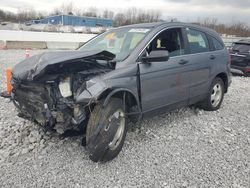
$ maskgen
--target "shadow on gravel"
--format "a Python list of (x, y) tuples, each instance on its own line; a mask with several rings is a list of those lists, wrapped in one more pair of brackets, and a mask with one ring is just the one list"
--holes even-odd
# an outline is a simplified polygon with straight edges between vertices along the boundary
[[(159, 114), (159, 115), (150, 118), (146, 118), (137, 122), (138, 123), (130, 123), (129, 129), (128, 132), (134, 134), (135, 134), (136, 137), (140, 137), (140, 139), (136, 139), (136, 141), (141, 143), (145, 141), (149, 132), (155, 132), (153, 133), (161, 132), (162, 127), (163, 128), (168, 130), (165, 131), (171, 131), (171, 128), (177, 124), (188, 118), (196, 116), (203, 114), (203, 110), (198, 108), (195, 106), (189, 106), (191, 107), (186, 107), (179, 109)], [(133, 141), (135, 140), (131, 140), (129, 141)]]
[[(142, 143), (148, 131), (152, 131), (153, 128), (154, 132), (158, 132), (160, 128), (165, 127), (171, 129), (171, 126), (172, 128), (174, 122), (179, 122), (183, 120), (192, 116), (195, 116), (201, 113), (203, 110), (198, 108), (194, 106), (189, 106), (191, 107), (187, 107), (159, 114), (159, 115), (147, 118), (142, 119), (135, 123), (129, 122), (129, 128), (128, 133), (133, 133), (142, 138), (143, 139), (137, 140)], [(51, 138), (57, 138), (59, 143), (60, 141), (61, 140), (66, 140), (74, 142), (76, 140), (73, 138), (79, 139), (79, 137), (82, 141), (81, 142), (81, 146), (85, 147), (86, 146), (85, 137), (84, 138), (85, 134), (82, 129), (81, 131), (74, 130), (68, 129), (70, 130), (66, 130), (63, 134), (59, 134), (54, 130), (52, 131), (50, 130), (42, 132), (45, 134), (49, 134)], [(33, 125), (36, 126), (38, 125)]]
[(242, 73), (233, 73), (231, 74), (235, 77), (243, 77), (248, 78), (250, 76), (247, 76)]

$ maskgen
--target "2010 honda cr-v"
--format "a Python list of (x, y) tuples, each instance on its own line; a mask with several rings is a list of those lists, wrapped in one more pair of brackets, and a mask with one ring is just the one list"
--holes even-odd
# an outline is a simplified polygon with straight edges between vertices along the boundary
[(48, 52), (27, 59), (18, 64), (13, 68), (12, 77), (12, 89), (11, 98), (19, 111), (19, 115), (32, 120), (43, 126), (53, 129), (56, 124), (60, 124), (66, 130), (71, 128), (80, 130), (85, 134), (86, 147), (90, 154), (90, 159), (94, 161), (108, 161), (116, 157), (122, 148), (128, 127), (127, 123), (129, 119), (133, 121), (162, 110), (169, 110), (195, 104), (206, 110), (217, 110), (220, 106), (231, 82), (229, 54), (217, 33), (212, 30), (189, 24), (173, 23), (157, 23), (133, 25), (112, 29), (92, 39), (76, 51)]

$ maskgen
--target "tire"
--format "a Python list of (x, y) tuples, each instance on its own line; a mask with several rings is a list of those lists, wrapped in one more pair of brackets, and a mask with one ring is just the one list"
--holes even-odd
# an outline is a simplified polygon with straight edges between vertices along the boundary
[(208, 96), (201, 102), (200, 103), (198, 106), (205, 110), (210, 111), (215, 111), (219, 109), (223, 101), (225, 91), (225, 87), (224, 83), (222, 79), (218, 77), (216, 77), (213, 81), (210, 87)]
[(124, 108), (123, 100), (116, 98), (112, 98), (108, 104), (104, 108), (99, 103), (95, 106), (92, 112), (87, 126), (86, 135), (86, 148), (90, 154), (89, 157), (92, 161), (96, 162), (100, 161), (101, 162), (106, 162), (111, 160), (115, 158), (119, 153), (122, 149), (125, 139), (128, 127), (127, 123), (127, 119)]

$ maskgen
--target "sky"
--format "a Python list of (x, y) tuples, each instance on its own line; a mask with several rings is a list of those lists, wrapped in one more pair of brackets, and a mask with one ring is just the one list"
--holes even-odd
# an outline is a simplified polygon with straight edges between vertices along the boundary
[(81, 9), (86, 10), (90, 7), (94, 7), (101, 10), (109, 9), (115, 12), (120, 12), (127, 8), (135, 7), (144, 10), (160, 10), (163, 19), (176, 18), (181, 21), (187, 22), (191, 22), (196, 21), (200, 19), (208, 17), (213, 18), (217, 18), (219, 22), (224, 23), (234, 23), (239, 21), (246, 23), (250, 26), (250, 0), (73, 0), (69, 1), (61, 0), (0, 0), (0, 9), (16, 12), (20, 9), (25, 8), (32, 8), (39, 11), (48, 12), (59, 6), (63, 3), (72, 2), (76, 7)]

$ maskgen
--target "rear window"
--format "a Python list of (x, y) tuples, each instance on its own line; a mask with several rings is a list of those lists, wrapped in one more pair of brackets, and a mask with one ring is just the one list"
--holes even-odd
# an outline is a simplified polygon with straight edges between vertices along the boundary
[(209, 46), (208, 41), (205, 34), (204, 33), (197, 30), (195, 30), (187, 28), (186, 30), (189, 46), (191, 54), (192, 53), (197, 53), (208, 52), (209, 50)]
[(250, 53), (250, 43), (249, 45), (247, 44), (235, 43), (234, 45), (233, 43), (232, 50), (235, 52), (246, 53)]

